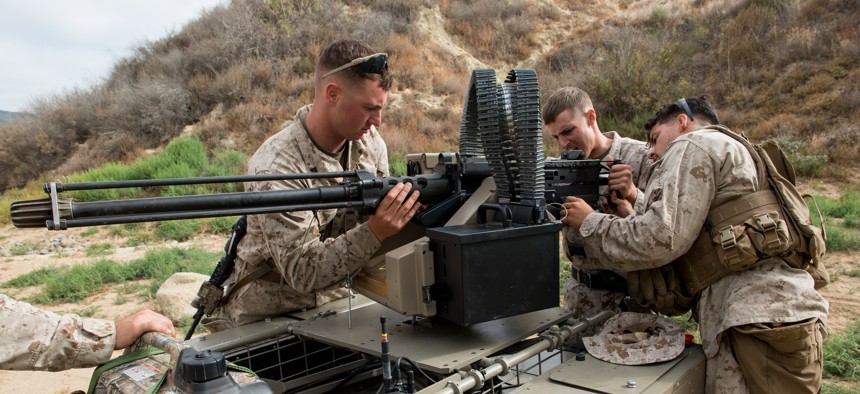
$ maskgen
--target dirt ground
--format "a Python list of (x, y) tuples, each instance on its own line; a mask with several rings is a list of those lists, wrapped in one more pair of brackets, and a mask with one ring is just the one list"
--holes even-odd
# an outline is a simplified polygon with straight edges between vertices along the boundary
[[(56, 267), (93, 261), (93, 257), (86, 257), (86, 245), (107, 242), (117, 245), (123, 245), (125, 240), (108, 234), (104, 229), (93, 235), (82, 236), (83, 229), (72, 229), (61, 232), (52, 232), (42, 229), (17, 229), (10, 226), (0, 227), (0, 250), (5, 251), (5, 256), (0, 257), (0, 284), (23, 274), (42, 267)], [(840, 332), (860, 316), (860, 277), (847, 275), (847, 272), (860, 270), (860, 264), (851, 253), (829, 253), (825, 260), (832, 277), (832, 283), (821, 291), (830, 302), (828, 329), (831, 333)], [(0, 371), (0, 392), (23, 389), (36, 393), (66, 393), (87, 387), (93, 368), (58, 372)], [(128, 315), (144, 308), (159, 309), (154, 300), (142, 295), (119, 295), (116, 288), (105, 288), (103, 292), (77, 304), (40, 305), (38, 306), (59, 313), (91, 313), (93, 317), (114, 319)], [(116, 261), (128, 261), (142, 257), (148, 249), (158, 247), (188, 247), (192, 245), (214, 251), (220, 251), (226, 238), (208, 235), (182, 243), (172, 242), (135, 247), (118, 246), (113, 253), (106, 257)], [(75, 249), (56, 253), (11, 256), (9, 252), (14, 245), (26, 242), (37, 244), (45, 240), (54, 240), (61, 236), (65, 239), (75, 239)], [(38, 288), (17, 289), (0, 287), (0, 292), (19, 299), (23, 299), (39, 292)], [(118, 297), (125, 298), (125, 302), (118, 304)]]

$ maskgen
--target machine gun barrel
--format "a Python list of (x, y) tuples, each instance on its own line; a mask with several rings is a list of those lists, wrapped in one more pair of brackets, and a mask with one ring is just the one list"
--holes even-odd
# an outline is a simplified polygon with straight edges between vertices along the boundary
[[(254, 181), (289, 180), (302, 179), (316, 179), (340, 177), (348, 178), (359, 176), (355, 170), (348, 172), (309, 173), (295, 174), (281, 174), (238, 176), (226, 176), (183, 178), (173, 178), (117, 181), (97, 182), (85, 182), (69, 184), (65, 184), (58, 182), (52, 183), (56, 186), (57, 192), (102, 189), (142, 187), (152, 187), (182, 185), (232, 183)], [(51, 183), (46, 183), (43, 187), (44, 191), (50, 194)]]
[[(340, 208), (373, 209), (396, 183), (408, 182), (421, 194), (421, 202), (433, 202), (450, 196), (454, 189), (449, 178), (439, 173), (407, 177), (391, 177), (377, 178), (365, 171), (353, 172), (226, 177), (164, 179), (58, 185), (49, 183), (45, 188), (51, 198), (14, 202), (10, 208), (13, 224), (19, 228), (47, 226), (51, 231), (75, 227), (239, 215)], [(108, 188), (251, 181), (283, 179), (326, 178), (336, 178), (351, 177), (348, 181), (335, 185), (304, 189), (205, 194), (173, 197), (160, 197), (90, 202), (75, 202), (71, 199), (58, 197), (59, 190), (87, 190)]]

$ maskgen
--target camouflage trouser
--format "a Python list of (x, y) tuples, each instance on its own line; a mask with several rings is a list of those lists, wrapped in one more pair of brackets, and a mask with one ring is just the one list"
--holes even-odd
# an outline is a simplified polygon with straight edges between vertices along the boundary
[[(564, 290), (564, 306), (565, 310), (573, 312), (572, 319), (578, 319), (591, 316), (602, 311), (610, 310), (620, 314), (620, 304), (625, 296), (625, 293), (610, 291), (593, 289), (586, 286), (574, 279), (570, 279), (565, 285)], [(572, 337), (565, 342), (567, 346), (579, 347), (582, 348), (582, 337), (592, 335), (600, 329), (601, 325), (597, 325), (577, 336)]]
[(715, 357), (707, 361), (706, 393), (819, 393), (822, 383), (823, 359), (823, 339), (826, 334), (823, 323), (816, 318), (804, 321), (773, 328), (760, 324), (752, 324), (734, 327), (722, 333), (719, 340), (719, 350)]

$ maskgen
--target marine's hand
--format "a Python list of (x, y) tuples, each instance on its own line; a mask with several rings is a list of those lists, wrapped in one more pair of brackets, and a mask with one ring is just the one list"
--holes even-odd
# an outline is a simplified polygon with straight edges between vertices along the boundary
[(625, 199), (621, 198), (620, 194), (615, 192), (611, 192), (609, 198), (612, 204), (606, 204), (611, 207), (611, 211), (607, 210), (604, 210), (605, 213), (611, 213), (618, 216), (622, 218), (635, 215), (635, 211), (631, 202)]
[(630, 165), (618, 163), (620, 164), (611, 164), (608, 176), (608, 185), (610, 192), (617, 191), (625, 200), (629, 201), (631, 205), (635, 203), (638, 192), (638, 190), (633, 183), (632, 174), (632, 169)]
[(139, 337), (144, 333), (152, 331), (162, 333), (171, 337), (175, 336), (175, 330), (172, 321), (166, 317), (151, 310), (147, 309), (138, 312), (116, 322), (116, 339), (115, 350), (122, 349), (130, 345)]
[(582, 199), (574, 196), (568, 196), (563, 204), (564, 207), (567, 212), (567, 215), (562, 214), (563, 219), (562, 221), (563, 225), (579, 230), (586, 216), (591, 213), (594, 212), (590, 205)]
[(412, 183), (397, 183), (387, 194), (378, 205), (374, 214), (369, 219), (368, 224), (371, 230), (378, 240), (381, 241), (395, 234), (402, 229), (421, 207), (421, 204), (417, 202), (420, 193), (417, 190), (409, 194), (412, 189)]

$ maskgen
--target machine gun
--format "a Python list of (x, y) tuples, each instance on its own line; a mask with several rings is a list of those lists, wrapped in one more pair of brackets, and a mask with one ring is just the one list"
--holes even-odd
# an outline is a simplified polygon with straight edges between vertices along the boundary
[[(428, 208), (419, 213), (405, 231), (386, 241), (353, 282), (360, 293), (405, 315), (440, 316), (463, 326), (554, 306), (558, 304), (557, 290), (559, 257), (557, 235), (561, 225), (546, 214), (550, 204), (561, 203), (566, 195), (578, 195), (596, 207), (602, 162), (565, 153), (561, 160), (543, 160), (536, 78), (532, 70), (512, 70), (505, 84), (496, 84), (494, 70), (476, 70), (473, 74), (461, 132), (461, 153), (408, 155), (408, 176), (377, 178), (365, 171), (144, 180), (67, 184), (52, 182), (43, 187), (50, 198), (15, 202), (10, 209), (15, 227), (41, 227), (56, 230), (85, 226), (341, 208), (372, 211), (391, 188), (401, 182), (410, 182)], [(294, 190), (231, 193), (86, 202), (60, 197), (60, 192), (125, 187), (141, 187), (314, 178), (327, 179), (331, 186)]]
[[(443, 315), (463, 325), (469, 325), (509, 313), (516, 314), (546, 305), (555, 305), (557, 298), (552, 286), (519, 286), (531, 296), (501, 290), (527, 276), (506, 275), (523, 269), (532, 272), (535, 267), (522, 264), (524, 260), (542, 263), (541, 272), (546, 271), (545, 285), (557, 280), (558, 246), (554, 240), (560, 225), (544, 216), (542, 222), (535, 221), (545, 212), (534, 212), (535, 205), (512, 202), (501, 204), (492, 202), (494, 184), (486, 158), (464, 158), (454, 154), (422, 154), (409, 156), (409, 171), (428, 172), (400, 177), (377, 178), (364, 171), (350, 172), (146, 180), (68, 184), (50, 183), (44, 187), (50, 198), (13, 202), (11, 209), (13, 224), (18, 228), (41, 227), (56, 230), (87, 226), (305, 210), (345, 208), (372, 210), (397, 182), (410, 182), (428, 208), (416, 215), (408, 230), (388, 241), (355, 281), (355, 286), (365, 295), (404, 314), (428, 316), (437, 315), (436, 302), (444, 302)], [(142, 187), (300, 178), (335, 178), (344, 180), (336, 185), (297, 190), (246, 192), (85, 202), (60, 197), (60, 192), (127, 187)], [(595, 203), (600, 182), (600, 160), (577, 160), (546, 161), (546, 200), (561, 202), (570, 190)], [(485, 279), (498, 291), (473, 290), (472, 282), (491, 273), (505, 274), (502, 278)], [(416, 248), (420, 251), (417, 256), (433, 256), (435, 250), (448, 259), (423, 259), (416, 264)], [(483, 299), (511, 312), (500, 313), (475, 300)], [(389, 254), (404, 244), (412, 248)], [(414, 242), (425, 235), (431, 238), (420, 242)], [(213, 312), (210, 300), (206, 314)], [(464, 209), (467, 201), (474, 197), (473, 202)], [(508, 265), (506, 273), (497, 268)], [(444, 276), (450, 270), (458, 274)], [(537, 246), (545, 241), (547, 248)], [(548, 251), (534, 254), (540, 248)], [(496, 302), (500, 297), (505, 303)]]

